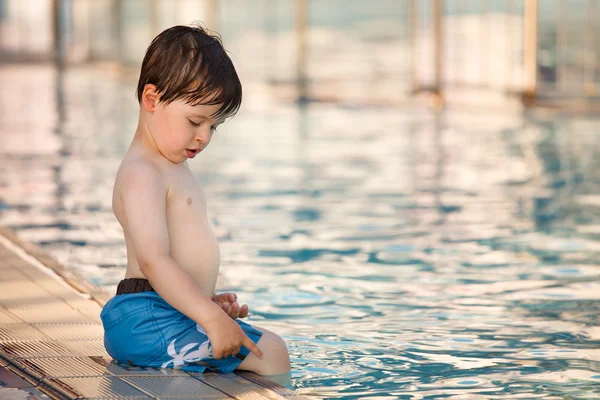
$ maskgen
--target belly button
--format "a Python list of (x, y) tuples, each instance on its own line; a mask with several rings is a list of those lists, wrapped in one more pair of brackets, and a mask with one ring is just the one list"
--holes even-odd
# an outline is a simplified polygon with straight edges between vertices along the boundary
[(187, 200), (187, 205), (191, 205), (192, 201), (191, 197), (190, 199), (189, 197)]

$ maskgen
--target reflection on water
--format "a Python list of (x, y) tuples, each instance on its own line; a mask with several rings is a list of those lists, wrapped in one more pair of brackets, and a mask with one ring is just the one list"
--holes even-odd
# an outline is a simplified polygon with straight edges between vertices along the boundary
[[(207, 152), (190, 164), (207, 193), (210, 219), (222, 245), (222, 290), (236, 291), (241, 301), (250, 304), (250, 322), (278, 332), (288, 343), (293, 363), (292, 382), (303, 393), (332, 398), (391, 396), (385, 398), (418, 398), (457, 395), (485, 398), (571, 396), (600, 392), (600, 329), (599, 325), (600, 269), (596, 263), (600, 252), (597, 119), (449, 112), (434, 114), (421, 109), (353, 108), (311, 103), (298, 107), (250, 92), (239, 115), (217, 132)], [(137, 115), (133, 82), (91, 67), (72, 68), (62, 76), (49, 66), (6, 66), (1, 68), (0, 117), (0, 223), (17, 230), (21, 237), (39, 244), (67, 267), (112, 292), (124, 273), (125, 247), (119, 225), (110, 210), (113, 178), (134, 131)]]

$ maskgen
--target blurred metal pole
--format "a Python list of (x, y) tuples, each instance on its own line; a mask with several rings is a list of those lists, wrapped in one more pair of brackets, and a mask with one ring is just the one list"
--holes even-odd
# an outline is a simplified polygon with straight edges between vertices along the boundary
[(440, 106), (443, 101), (441, 97), (442, 85), (442, 71), (443, 65), (442, 58), (443, 54), (442, 19), (442, 0), (433, 0), (433, 20), (434, 42), (434, 61), (435, 75), (433, 88), (435, 107)]
[(482, 64), (483, 74), (485, 78), (482, 86), (489, 89), (493, 87), (491, 79), (491, 52), (492, 48), (491, 44), (493, 43), (492, 38), (492, 26), (491, 28), (492, 20), (492, 14), (490, 11), (490, 0), (485, 0), (482, 5), (483, 9), (481, 17), (481, 21), (483, 21), (483, 32), (481, 36), (486, 42), (483, 46), (482, 57)]
[(273, 83), (274, 78), (273, 69), (274, 71), (275, 57), (274, 57), (276, 46), (276, 42), (272, 39), (276, 36), (274, 32), (276, 29), (275, 25), (277, 14), (276, 10), (277, 4), (277, 0), (261, 0), (261, 4), (264, 18), (262, 28), (265, 33), (265, 40), (267, 44), (264, 49), (263, 55), (264, 57), (264, 78), (267, 84)]
[[(457, 18), (461, 18), (462, 22), (457, 30), (461, 33), (458, 36), (460, 43), (456, 44), (458, 56), (457, 55), (458, 60), (457, 67), (466, 61), (468, 53), (467, 41), (469, 37), (468, 22), (469, 21), (468, 4), (468, 0), (459, 0), (457, 6)], [(457, 79), (456, 78), (457, 87), (463, 87), (468, 84), (468, 79), (461, 72), (460, 68), (456, 73)]]
[(54, 49), (54, 60), (59, 67), (63, 67), (65, 62), (66, 54), (66, 6), (67, 8), (66, 0), (53, 0), (52, 5)]
[(123, 7), (122, 0), (111, 0), (111, 11), (110, 13), (114, 30), (113, 32), (113, 36), (111, 39), (112, 43), (116, 46), (114, 54), (116, 55), (116, 60), (119, 62), (123, 62), (123, 21), (122, 23)]
[(87, 29), (88, 38), (87, 47), (87, 61), (93, 61), (96, 57), (96, 52), (95, 45), (97, 42), (95, 33), (96, 33), (97, 26), (96, 22), (94, 18), (94, 11), (99, 11), (95, 8), (98, 2), (93, 2), (88, 0), (88, 4), (86, 9), (87, 13), (86, 17), (88, 22)]
[(416, 62), (418, 33), (417, 14), (418, 12), (416, 0), (408, 0), (408, 25), (409, 29), (408, 32), (410, 44), (409, 71), (410, 75), (411, 93), (416, 93), (419, 87), (417, 80)]
[(559, 0), (558, 5), (556, 32), (556, 40), (557, 44), (556, 55), (557, 81), (558, 90), (561, 91), (566, 90), (567, 82), (568, 84), (567, 77), (566, 63), (567, 59), (566, 55), (566, 51), (568, 44), (567, 30), (568, 22), (568, 5), (566, 5), (564, 1)]
[(307, 97), (307, 37), (308, 15), (308, 0), (296, 0), (295, 9), (296, 41), (296, 50), (297, 82), (299, 94), (299, 100), (304, 101)]
[(505, 52), (505, 68), (505, 91), (512, 92), (512, 68), (513, 64), (512, 55), (512, 43), (513, 39), (511, 27), (513, 17), (512, 16), (512, 11), (514, 8), (514, 0), (508, 0), (505, 4), (505, 35), (506, 45), (504, 50)]
[(434, 41), (434, 56), (433, 54), (435, 70), (434, 91), (439, 93), (441, 89), (442, 71), (442, 20), (441, 22), (442, 15), (442, 11), (441, 0), (434, 0), (433, 9), (433, 19)]
[(524, 75), (523, 100), (526, 105), (530, 105), (535, 101), (537, 86), (537, 0), (525, 0), (524, 17), (524, 24), (523, 28), (524, 32), (523, 38), (524, 58)]
[(160, 29), (159, 24), (159, 12), (158, 8), (159, 4), (159, 0), (150, 0), (146, 3), (149, 9), (148, 23), (150, 32), (150, 36), (147, 41), (149, 42), (158, 34)]
[(206, 16), (205, 23), (209, 30), (218, 31), (219, 27), (219, 0), (205, 0), (205, 4)]
[(585, 42), (585, 52), (584, 75), (584, 90), (586, 96), (593, 96), (597, 93), (595, 81), (594, 83), (596, 64), (596, 45), (595, 40), (596, 30), (596, 0), (588, 0), (587, 5), (586, 25), (585, 26), (586, 31)]

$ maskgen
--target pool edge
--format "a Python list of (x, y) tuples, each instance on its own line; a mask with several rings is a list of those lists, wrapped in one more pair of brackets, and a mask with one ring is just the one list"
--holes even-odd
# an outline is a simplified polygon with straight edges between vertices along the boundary
[(69, 270), (45, 251), (39, 247), (18, 237), (17, 233), (9, 228), (0, 226), (0, 234), (14, 245), (23, 250), (29, 255), (36, 259), (40, 263), (54, 272), (66, 283), (79, 292), (90, 296), (90, 298), (103, 307), (112, 296), (103, 289), (91, 283), (82, 277)]

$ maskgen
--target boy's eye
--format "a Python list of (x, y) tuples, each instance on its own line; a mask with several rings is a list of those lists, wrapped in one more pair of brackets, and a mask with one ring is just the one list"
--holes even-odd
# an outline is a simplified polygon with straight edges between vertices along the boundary
[[(192, 126), (197, 127), (201, 125), (201, 123), (196, 123), (193, 121), (189, 119), (188, 120), (189, 122)], [(217, 129), (217, 127), (215, 126), (211, 126), (211, 131), (216, 131)]]

